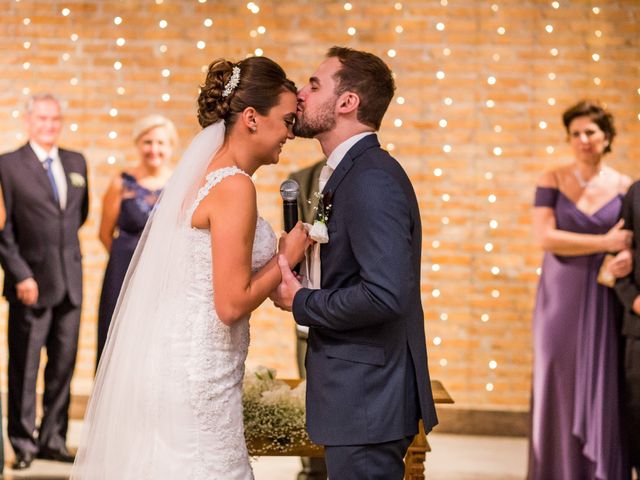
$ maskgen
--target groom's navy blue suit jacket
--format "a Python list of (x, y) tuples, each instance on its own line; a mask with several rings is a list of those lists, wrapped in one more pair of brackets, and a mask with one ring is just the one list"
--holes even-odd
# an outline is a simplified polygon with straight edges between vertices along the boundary
[(328, 222), (329, 242), (321, 246), (321, 290), (301, 289), (294, 298), (293, 311), (296, 322), (310, 327), (306, 360), (307, 376), (307, 428), (312, 441), (323, 445), (355, 445), (387, 442), (417, 433), (417, 416), (423, 418), (427, 433), (437, 422), (428, 373), (424, 327), (420, 288), (421, 256), (421, 223), (417, 199), (409, 179), (399, 163), (380, 147), (376, 135), (369, 135), (357, 142), (347, 153), (331, 176), (324, 190), (332, 194), (330, 216)]

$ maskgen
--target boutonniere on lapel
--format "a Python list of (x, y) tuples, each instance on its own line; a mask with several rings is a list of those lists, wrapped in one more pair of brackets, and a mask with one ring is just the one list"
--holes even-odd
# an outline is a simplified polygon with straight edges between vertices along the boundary
[(82, 188), (86, 186), (86, 182), (85, 179), (82, 174), (75, 172), (70, 172), (69, 175), (69, 179), (73, 187)]
[(332, 196), (332, 192), (330, 191), (323, 194), (319, 192), (315, 192), (313, 195), (317, 200), (317, 206), (315, 207), (316, 215), (313, 225), (309, 233), (310, 238), (320, 244), (328, 243), (329, 239), (327, 224), (331, 213), (332, 203), (331, 204)]

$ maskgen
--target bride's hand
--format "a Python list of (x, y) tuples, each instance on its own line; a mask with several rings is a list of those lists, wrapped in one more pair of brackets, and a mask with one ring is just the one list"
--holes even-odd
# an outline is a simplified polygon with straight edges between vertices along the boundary
[(279, 240), (279, 253), (285, 257), (291, 268), (301, 262), (304, 257), (304, 253), (306, 250), (313, 242), (309, 237), (308, 232), (303, 223), (299, 221), (288, 234), (283, 232)]

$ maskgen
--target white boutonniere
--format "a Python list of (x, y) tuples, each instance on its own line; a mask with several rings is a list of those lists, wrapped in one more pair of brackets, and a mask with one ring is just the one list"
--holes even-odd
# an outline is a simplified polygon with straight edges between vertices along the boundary
[(313, 195), (317, 200), (317, 206), (315, 207), (316, 213), (316, 217), (309, 233), (310, 238), (320, 244), (328, 243), (329, 239), (327, 224), (330, 216), (332, 206), (331, 201), (332, 195), (330, 191), (323, 194), (319, 192), (315, 192)]
[(73, 187), (82, 188), (86, 186), (86, 181), (82, 174), (81, 174), (77, 172), (70, 172), (69, 175), (69, 179)]

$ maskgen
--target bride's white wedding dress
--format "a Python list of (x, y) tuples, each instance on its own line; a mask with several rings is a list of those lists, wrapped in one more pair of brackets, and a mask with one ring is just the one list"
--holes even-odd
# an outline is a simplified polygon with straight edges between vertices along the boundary
[[(247, 174), (235, 167), (221, 168), (206, 175), (204, 185), (197, 191), (198, 178), (202, 178), (209, 160), (224, 138), (224, 125), (216, 124), (203, 130), (193, 141), (163, 194), (136, 251), (119, 300), (86, 415), (78, 453), (71, 475), (71, 480), (252, 480), (253, 476), (244, 438), (242, 396), (242, 383), (249, 342), (249, 317), (228, 326), (224, 325), (217, 316), (214, 303), (210, 232), (191, 227), (192, 214), (200, 203), (219, 182), (232, 175)], [(266, 221), (258, 217), (252, 255), (252, 270), (257, 271), (275, 255), (277, 241), (274, 232)]]
[[(242, 385), (244, 366), (249, 344), (249, 317), (239, 321), (230, 327), (225, 325), (218, 319), (213, 302), (211, 240), (209, 231), (191, 228), (191, 258), (188, 266), (193, 283), (186, 297), (183, 336), (171, 340), (176, 343), (184, 343), (184, 361), (186, 375), (179, 374), (174, 380), (181, 383), (189, 393), (191, 403), (199, 428), (194, 456), (195, 468), (192, 475), (184, 478), (203, 479), (219, 478), (227, 480), (252, 478), (244, 437), (242, 403)], [(275, 254), (276, 238), (271, 226), (262, 218), (258, 217), (252, 255), (252, 268), (255, 272), (265, 265)], [(232, 174), (247, 174), (234, 166), (211, 172), (207, 177), (205, 185), (199, 191), (191, 212), (195, 211), (200, 202), (216, 184)]]

